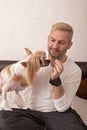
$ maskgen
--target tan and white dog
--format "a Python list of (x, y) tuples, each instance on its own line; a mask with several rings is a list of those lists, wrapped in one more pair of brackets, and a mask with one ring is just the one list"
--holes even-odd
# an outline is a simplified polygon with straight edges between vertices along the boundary
[(28, 86), (32, 86), (33, 82), (34, 84), (34, 79), (37, 71), (38, 71), (41, 66), (45, 66), (45, 60), (44, 60), (37, 55), (33, 53), (27, 48), (25, 48), (26, 52), (27, 52), (27, 56), (22, 60), (15, 63), (4, 68), (0, 73), (0, 91), (2, 94), (2, 101), (0, 105), (0, 110), (11, 110), (11, 108), (9, 106), (7, 99), (7, 92), (9, 91), (13, 91), (14, 89), (16, 93), (20, 99), (20, 103), (19, 103), (20, 105), (18, 107), (22, 108), (23, 106), (22, 107), (23, 103), (22, 105), (22, 99), (19, 93), (20, 89), (19, 86), (23, 87), (24, 88)]

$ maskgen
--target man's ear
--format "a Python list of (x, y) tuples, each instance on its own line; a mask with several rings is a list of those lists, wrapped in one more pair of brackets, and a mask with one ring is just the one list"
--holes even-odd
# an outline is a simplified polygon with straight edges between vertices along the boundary
[(28, 56), (29, 55), (33, 53), (27, 48), (24, 48)]
[(25, 67), (27, 66), (27, 62), (22, 62), (20, 63), (24, 66), (22, 67)]
[(48, 36), (48, 42), (49, 40), (49, 34)]
[(70, 49), (73, 43), (74, 42), (70, 42), (68, 48), (69, 49)]

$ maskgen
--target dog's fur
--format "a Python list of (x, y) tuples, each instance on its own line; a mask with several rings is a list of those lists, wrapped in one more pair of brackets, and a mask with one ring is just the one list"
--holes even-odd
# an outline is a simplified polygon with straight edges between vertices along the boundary
[[(24, 88), (28, 86), (32, 86), (33, 82), (34, 84), (34, 79), (37, 71), (39, 70), (40, 66), (40, 64), (44, 64), (44, 63), (40, 57), (33, 53), (27, 48), (25, 48), (26, 52), (27, 52), (27, 56), (22, 60), (15, 63), (4, 68), (0, 73), (0, 91), (2, 94), (2, 103), (0, 105), (0, 110), (4, 109), (5, 110), (10, 110), (9, 103), (8, 105), (7, 98), (7, 92), (9, 91), (13, 91), (14, 89), (20, 99), (22, 100), (21, 98), (18, 92), (19, 92), (20, 88), (19, 90), (19, 86), (23, 87)], [(20, 107), (22, 108), (22, 101), (21, 102), (19, 106)]]

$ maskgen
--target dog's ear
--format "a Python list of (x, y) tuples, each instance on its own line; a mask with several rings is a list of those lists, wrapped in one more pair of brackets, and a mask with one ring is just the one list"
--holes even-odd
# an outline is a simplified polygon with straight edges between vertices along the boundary
[(28, 55), (32, 54), (32, 53), (28, 48), (24, 48), (26, 52)]
[(21, 63), (25, 68), (27, 66), (27, 62), (21, 62)]

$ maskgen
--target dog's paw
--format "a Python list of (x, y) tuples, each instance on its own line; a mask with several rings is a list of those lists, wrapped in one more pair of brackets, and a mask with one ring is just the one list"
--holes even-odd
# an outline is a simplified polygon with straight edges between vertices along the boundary
[(18, 94), (16, 94), (15, 102), (18, 108), (23, 108), (23, 102), (22, 97)]
[(8, 104), (6, 100), (3, 100), (0, 105), (0, 110), (12, 110)]
[(16, 102), (18, 108), (22, 109), (23, 107), (23, 103), (21, 102)]
[(0, 112), (2, 110), (11, 111), (13, 110), (9, 107), (6, 107), (0, 106)]

